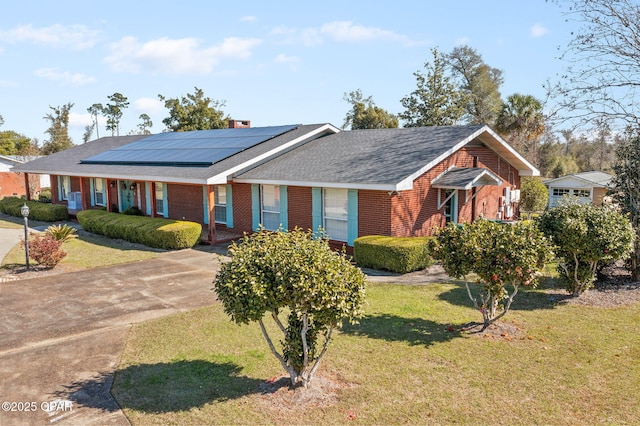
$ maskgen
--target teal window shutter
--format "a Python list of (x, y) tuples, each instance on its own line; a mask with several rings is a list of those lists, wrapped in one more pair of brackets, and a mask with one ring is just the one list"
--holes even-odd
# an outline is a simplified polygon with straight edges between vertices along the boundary
[(358, 190), (354, 189), (348, 189), (348, 209), (347, 213), (348, 235), (348, 245), (352, 246), (354, 245), (354, 241), (358, 236)]
[(96, 179), (92, 178), (90, 180), (90, 188), (91, 202), (91, 206), (95, 206), (96, 205), (95, 202), (96, 202), (95, 197), (95, 180)]
[(280, 203), (280, 224), (284, 230), (288, 230), (288, 197), (287, 186), (283, 185), (279, 185)]
[(322, 188), (316, 187), (312, 187), (312, 228), (313, 232), (317, 232), (319, 228), (323, 227), (322, 220)]
[(228, 184), (227, 186), (226, 184), (226, 204), (227, 202), (226, 208), (227, 212), (226, 217), (227, 220), (226, 225), (229, 229), (234, 227), (233, 216), (232, 189), (232, 185)]
[(168, 195), (167, 197), (168, 189), (168, 184), (164, 183), (166, 184), (163, 184), (163, 215), (166, 219), (167, 218), (169, 217), (168, 204)]
[(260, 193), (258, 184), (251, 184), (252, 206), (251, 205), (252, 212), (252, 227), (255, 231), (259, 228), (261, 220), (260, 219)]
[(207, 185), (203, 185), (203, 208), (204, 224), (207, 225), (209, 224), (209, 215), (208, 194), (208, 187)]
[(151, 217), (152, 211), (151, 190), (151, 183), (147, 181), (145, 183), (145, 188), (146, 208), (146, 214)]

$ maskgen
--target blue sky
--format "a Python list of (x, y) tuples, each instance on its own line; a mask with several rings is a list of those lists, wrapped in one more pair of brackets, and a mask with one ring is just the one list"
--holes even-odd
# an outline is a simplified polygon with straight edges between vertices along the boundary
[[(153, 120), (152, 133), (164, 131), (163, 120), (168, 114), (157, 94), (174, 99), (201, 88), (208, 97), (227, 102), (223, 110), (235, 119), (251, 120), (252, 126), (328, 123), (341, 127), (349, 106), (343, 99), (343, 94), (360, 88), (365, 96), (372, 96), (377, 105), (395, 114), (403, 110), (399, 100), (417, 87), (413, 72), (423, 69), (424, 60), (430, 60), (433, 46), (448, 54), (456, 45), (467, 44), (479, 52), (486, 63), (504, 71), (503, 97), (518, 92), (544, 98), (543, 83), (559, 74), (565, 65), (556, 58), (569, 40), (571, 28), (557, 6), (544, 0), (361, 1), (327, 0), (320, 2), (247, 0), (240, 2), (198, 1), (58, 1), (11, 2), (2, 6), (0, 17), (0, 113), (6, 121), (1, 130), (13, 130), (40, 141), (47, 140), (45, 115), (54, 107), (73, 102), (69, 133), (76, 144), (82, 143), (83, 127), (91, 121), (86, 109), (94, 103), (108, 103), (107, 96), (119, 91), (131, 102), (121, 121), (121, 136), (135, 129), (143, 112)], [(101, 137), (108, 133), (100, 128)]]

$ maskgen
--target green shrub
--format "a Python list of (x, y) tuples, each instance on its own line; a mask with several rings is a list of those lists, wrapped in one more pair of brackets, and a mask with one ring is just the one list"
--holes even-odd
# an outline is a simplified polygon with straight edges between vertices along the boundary
[(61, 224), (57, 225), (52, 225), (47, 228), (44, 232), (50, 235), (57, 240), (64, 242), (76, 237), (75, 232), (76, 234), (76, 229), (66, 224)]
[(51, 203), (51, 192), (50, 188), (43, 188), (40, 193), (38, 197), (38, 201), (40, 202), (47, 203)]
[(567, 291), (573, 295), (578, 296), (593, 286), (599, 265), (628, 257), (633, 250), (635, 233), (632, 225), (626, 216), (608, 206), (595, 206), (591, 204), (580, 204), (573, 200), (569, 200), (559, 206), (547, 211), (537, 219), (538, 228), (556, 245), (556, 253), (558, 257), (558, 270), (561, 280), (565, 283)]
[(87, 231), (97, 234), (104, 235), (110, 238), (121, 239), (131, 242), (143, 244), (150, 247), (165, 249), (180, 249), (194, 247), (199, 241), (203, 226), (194, 222), (126, 215), (98, 210), (84, 210), (77, 213), (77, 218), (81, 226)]
[(356, 239), (354, 243), (354, 260), (359, 266), (382, 270), (387, 270), (400, 273), (406, 273), (427, 268), (432, 265), (428, 242), (433, 237), (399, 237), (377, 236), (365, 236)]
[(49, 222), (63, 221), (68, 219), (68, 211), (66, 206), (39, 202), (35, 201), (26, 201), (23, 199), (15, 197), (7, 197), (0, 200), (0, 212), (15, 217), (22, 217), (21, 209), (25, 203), (26, 203), (30, 210), (29, 219), (38, 221)]

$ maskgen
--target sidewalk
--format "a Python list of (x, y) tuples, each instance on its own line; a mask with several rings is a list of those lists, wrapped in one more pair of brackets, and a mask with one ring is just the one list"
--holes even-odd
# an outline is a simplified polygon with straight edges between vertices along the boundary
[(24, 229), (14, 229), (0, 228), (0, 264), (8, 253), (15, 245), (19, 244), (22, 239), (24, 239)]

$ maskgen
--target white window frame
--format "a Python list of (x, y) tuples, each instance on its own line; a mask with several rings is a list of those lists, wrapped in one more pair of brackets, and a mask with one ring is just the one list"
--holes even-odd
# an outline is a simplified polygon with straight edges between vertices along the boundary
[(560, 197), (571, 194), (571, 190), (566, 188), (553, 188), (552, 195), (552, 196), (556, 197)]
[[(260, 222), (264, 228), (268, 230), (275, 231), (279, 230), (280, 226), (280, 187), (276, 185), (260, 185)], [(264, 201), (265, 194), (267, 191), (272, 192), (275, 197), (275, 206), (265, 206)], [(274, 228), (270, 222), (265, 224), (265, 217), (269, 217), (277, 215), (277, 224)]]
[[(214, 214), (215, 222), (226, 225), (227, 223), (227, 196), (226, 185), (214, 185)], [(223, 193), (224, 197), (220, 197)], [(222, 216), (224, 216), (224, 220), (222, 220)]]
[(58, 176), (58, 197), (59, 201), (68, 201), (68, 195), (71, 190), (70, 177), (71, 176)]
[[(346, 242), (348, 241), (349, 232), (348, 221), (348, 190), (339, 188), (323, 188), (322, 193), (322, 226), (325, 232), (331, 240)], [(331, 197), (335, 199), (338, 194), (340, 198), (344, 203), (344, 207), (343, 214), (336, 214), (336, 206), (332, 207), (335, 211), (328, 211), (328, 205), (336, 203), (328, 203), (328, 198)], [(344, 231), (340, 232), (332, 231), (335, 227), (328, 226), (328, 222), (333, 222), (344, 223), (340, 228)]]
[[(155, 195), (154, 193), (155, 200), (156, 210), (155, 214), (162, 216), (166, 215), (165, 214), (164, 209), (164, 201), (165, 190), (163, 182), (155, 182)], [(158, 193), (162, 196), (158, 199)]]
[[(96, 206), (106, 206), (107, 199), (106, 194), (107, 188), (107, 184), (106, 179), (100, 178), (94, 178), (93, 186), (94, 190), (94, 202)], [(98, 194), (101, 194), (102, 198), (102, 202), (98, 202)], [(99, 182), (101, 185), (101, 190), (99, 190)]]

